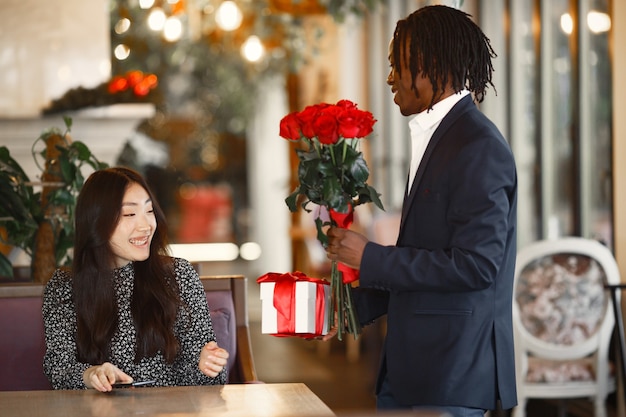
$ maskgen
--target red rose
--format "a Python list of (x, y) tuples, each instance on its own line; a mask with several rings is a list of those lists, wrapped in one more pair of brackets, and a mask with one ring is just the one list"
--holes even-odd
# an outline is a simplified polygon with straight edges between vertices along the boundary
[(360, 123), (360, 110), (350, 109), (349, 110), (345, 110), (342, 114), (338, 116), (338, 121), (339, 125), (338, 129), (341, 136), (345, 138), (353, 138), (360, 137), (359, 134), (361, 132)]
[(357, 137), (361, 138), (366, 136), (373, 132), (373, 126), (376, 122), (376, 120), (370, 112), (364, 111), (359, 111), (360, 113), (358, 120), (359, 132)]
[(313, 122), (313, 128), (320, 143), (329, 145), (337, 142), (339, 138), (337, 118), (330, 112), (322, 112), (317, 116)]
[(339, 127), (339, 134), (345, 138), (362, 138), (370, 134), (373, 129), (373, 125), (376, 121), (370, 113), (365, 111), (354, 109), (350, 109), (345, 111), (338, 117)]
[(347, 100), (344, 99), (337, 102), (336, 106), (348, 110), (353, 109), (357, 109), (357, 105), (351, 101)]
[(294, 141), (300, 139), (301, 133), (300, 124), (296, 113), (291, 113), (282, 118), (280, 125), (280, 136), (288, 140), (292, 140)]
[(313, 123), (318, 116), (322, 110), (329, 106), (326, 102), (314, 105), (308, 106), (300, 112), (297, 115), (302, 131), (302, 135), (308, 138), (313, 138), (311, 137), (317, 136), (313, 126)]

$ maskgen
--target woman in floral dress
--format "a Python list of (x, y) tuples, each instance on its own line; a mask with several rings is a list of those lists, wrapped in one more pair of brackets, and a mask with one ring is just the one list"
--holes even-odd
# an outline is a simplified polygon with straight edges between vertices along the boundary
[(91, 388), (104, 392), (111, 391), (115, 383), (150, 380), (157, 386), (225, 384), (227, 376), (225, 367), (229, 353), (217, 345), (203, 288), (197, 273), (187, 260), (167, 256), (167, 228), (164, 216), (146, 182), (138, 173), (127, 168), (117, 167), (94, 172), (85, 183), (78, 198), (75, 212), (76, 232), (72, 269), (64, 268), (57, 269), (45, 289), (43, 311), (46, 339), (46, 353), (44, 359), (44, 370), (54, 389), (80, 389)]

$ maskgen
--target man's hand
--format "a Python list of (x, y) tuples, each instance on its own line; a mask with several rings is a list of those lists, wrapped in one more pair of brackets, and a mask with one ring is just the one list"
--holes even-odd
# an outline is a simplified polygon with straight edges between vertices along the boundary
[(369, 241), (365, 236), (356, 232), (347, 229), (335, 227), (328, 228), (327, 235), (329, 240), (326, 250), (328, 259), (335, 260), (355, 269), (359, 269), (365, 246)]

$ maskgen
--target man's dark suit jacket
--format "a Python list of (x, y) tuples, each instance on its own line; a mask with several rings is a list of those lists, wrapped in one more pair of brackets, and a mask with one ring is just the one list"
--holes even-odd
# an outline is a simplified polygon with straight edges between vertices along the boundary
[(360, 287), (355, 289), (355, 301), (361, 323), (366, 324), (387, 313), (387, 332), (377, 391), (386, 373), (396, 401), (408, 405), (441, 405), (496, 409), (497, 400), (501, 400), (501, 407), (507, 409), (517, 405), (516, 393), (511, 308), (516, 249), (516, 216), (517, 180), (514, 159), (509, 146), (496, 127), (481, 113), (468, 95), (457, 103), (444, 118), (432, 137), (416, 174), (412, 188), (403, 205), (401, 225), (396, 246), (384, 246), (371, 242), (366, 245), (360, 267)]

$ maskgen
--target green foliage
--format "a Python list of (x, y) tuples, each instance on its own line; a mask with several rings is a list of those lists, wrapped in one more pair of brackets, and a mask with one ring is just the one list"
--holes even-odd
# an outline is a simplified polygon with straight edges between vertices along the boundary
[[(299, 185), (285, 200), (290, 211), (295, 212), (298, 208), (298, 199), (301, 194), (305, 199), (301, 204), (302, 208), (308, 212), (312, 211), (307, 206), (311, 203), (331, 209), (339, 213), (348, 213), (353, 207), (371, 202), (384, 211), (379, 193), (366, 183), (369, 177), (369, 170), (362, 153), (355, 148), (359, 142), (355, 140), (348, 140), (341, 138), (336, 144), (320, 146), (316, 139), (312, 139), (315, 145), (305, 149), (296, 149), (296, 153), (299, 159), (298, 173)], [(322, 228), (328, 225), (317, 218), (316, 223), (318, 238), (323, 244), (327, 242), (327, 238)]]
[(369, 11), (373, 10), (377, 7), (375, 6), (384, 4), (384, 0), (320, 0), (320, 3), (324, 5), (330, 15), (332, 15), (336, 22), (343, 22), (348, 15), (354, 15), (360, 17)]
[[(65, 146), (58, 146), (59, 156), (55, 163), (60, 165), (61, 182), (55, 184), (48, 196), (47, 206), (42, 207), (42, 192), (33, 190), (35, 185), (27, 175), (5, 146), (0, 147), (0, 211), (0, 226), (6, 230), (6, 239), (0, 239), (3, 243), (20, 248), (33, 257), (36, 235), (41, 223), (47, 221), (53, 226), (55, 238), (55, 256), (57, 265), (70, 262), (69, 251), (73, 246), (74, 232), (74, 210), (77, 196), (84, 182), (83, 167), (89, 167), (94, 170), (104, 169), (107, 165), (96, 158), (85, 144), (79, 141), (69, 142), (68, 135), (73, 121), (65, 116), (64, 120), (66, 129), (63, 133), (55, 127), (42, 133), (34, 142), (32, 148), (32, 155), (43, 176), (47, 169), (41, 166), (40, 160), (45, 160), (45, 150), (37, 151), (37, 145), (46, 144), (51, 135), (59, 135), (66, 141)], [(13, 268), (8, 258), (0, 253), (0, 276), (13, 276)], [(49, 207), (54, 207), (50, 215), (45, 215)]]

